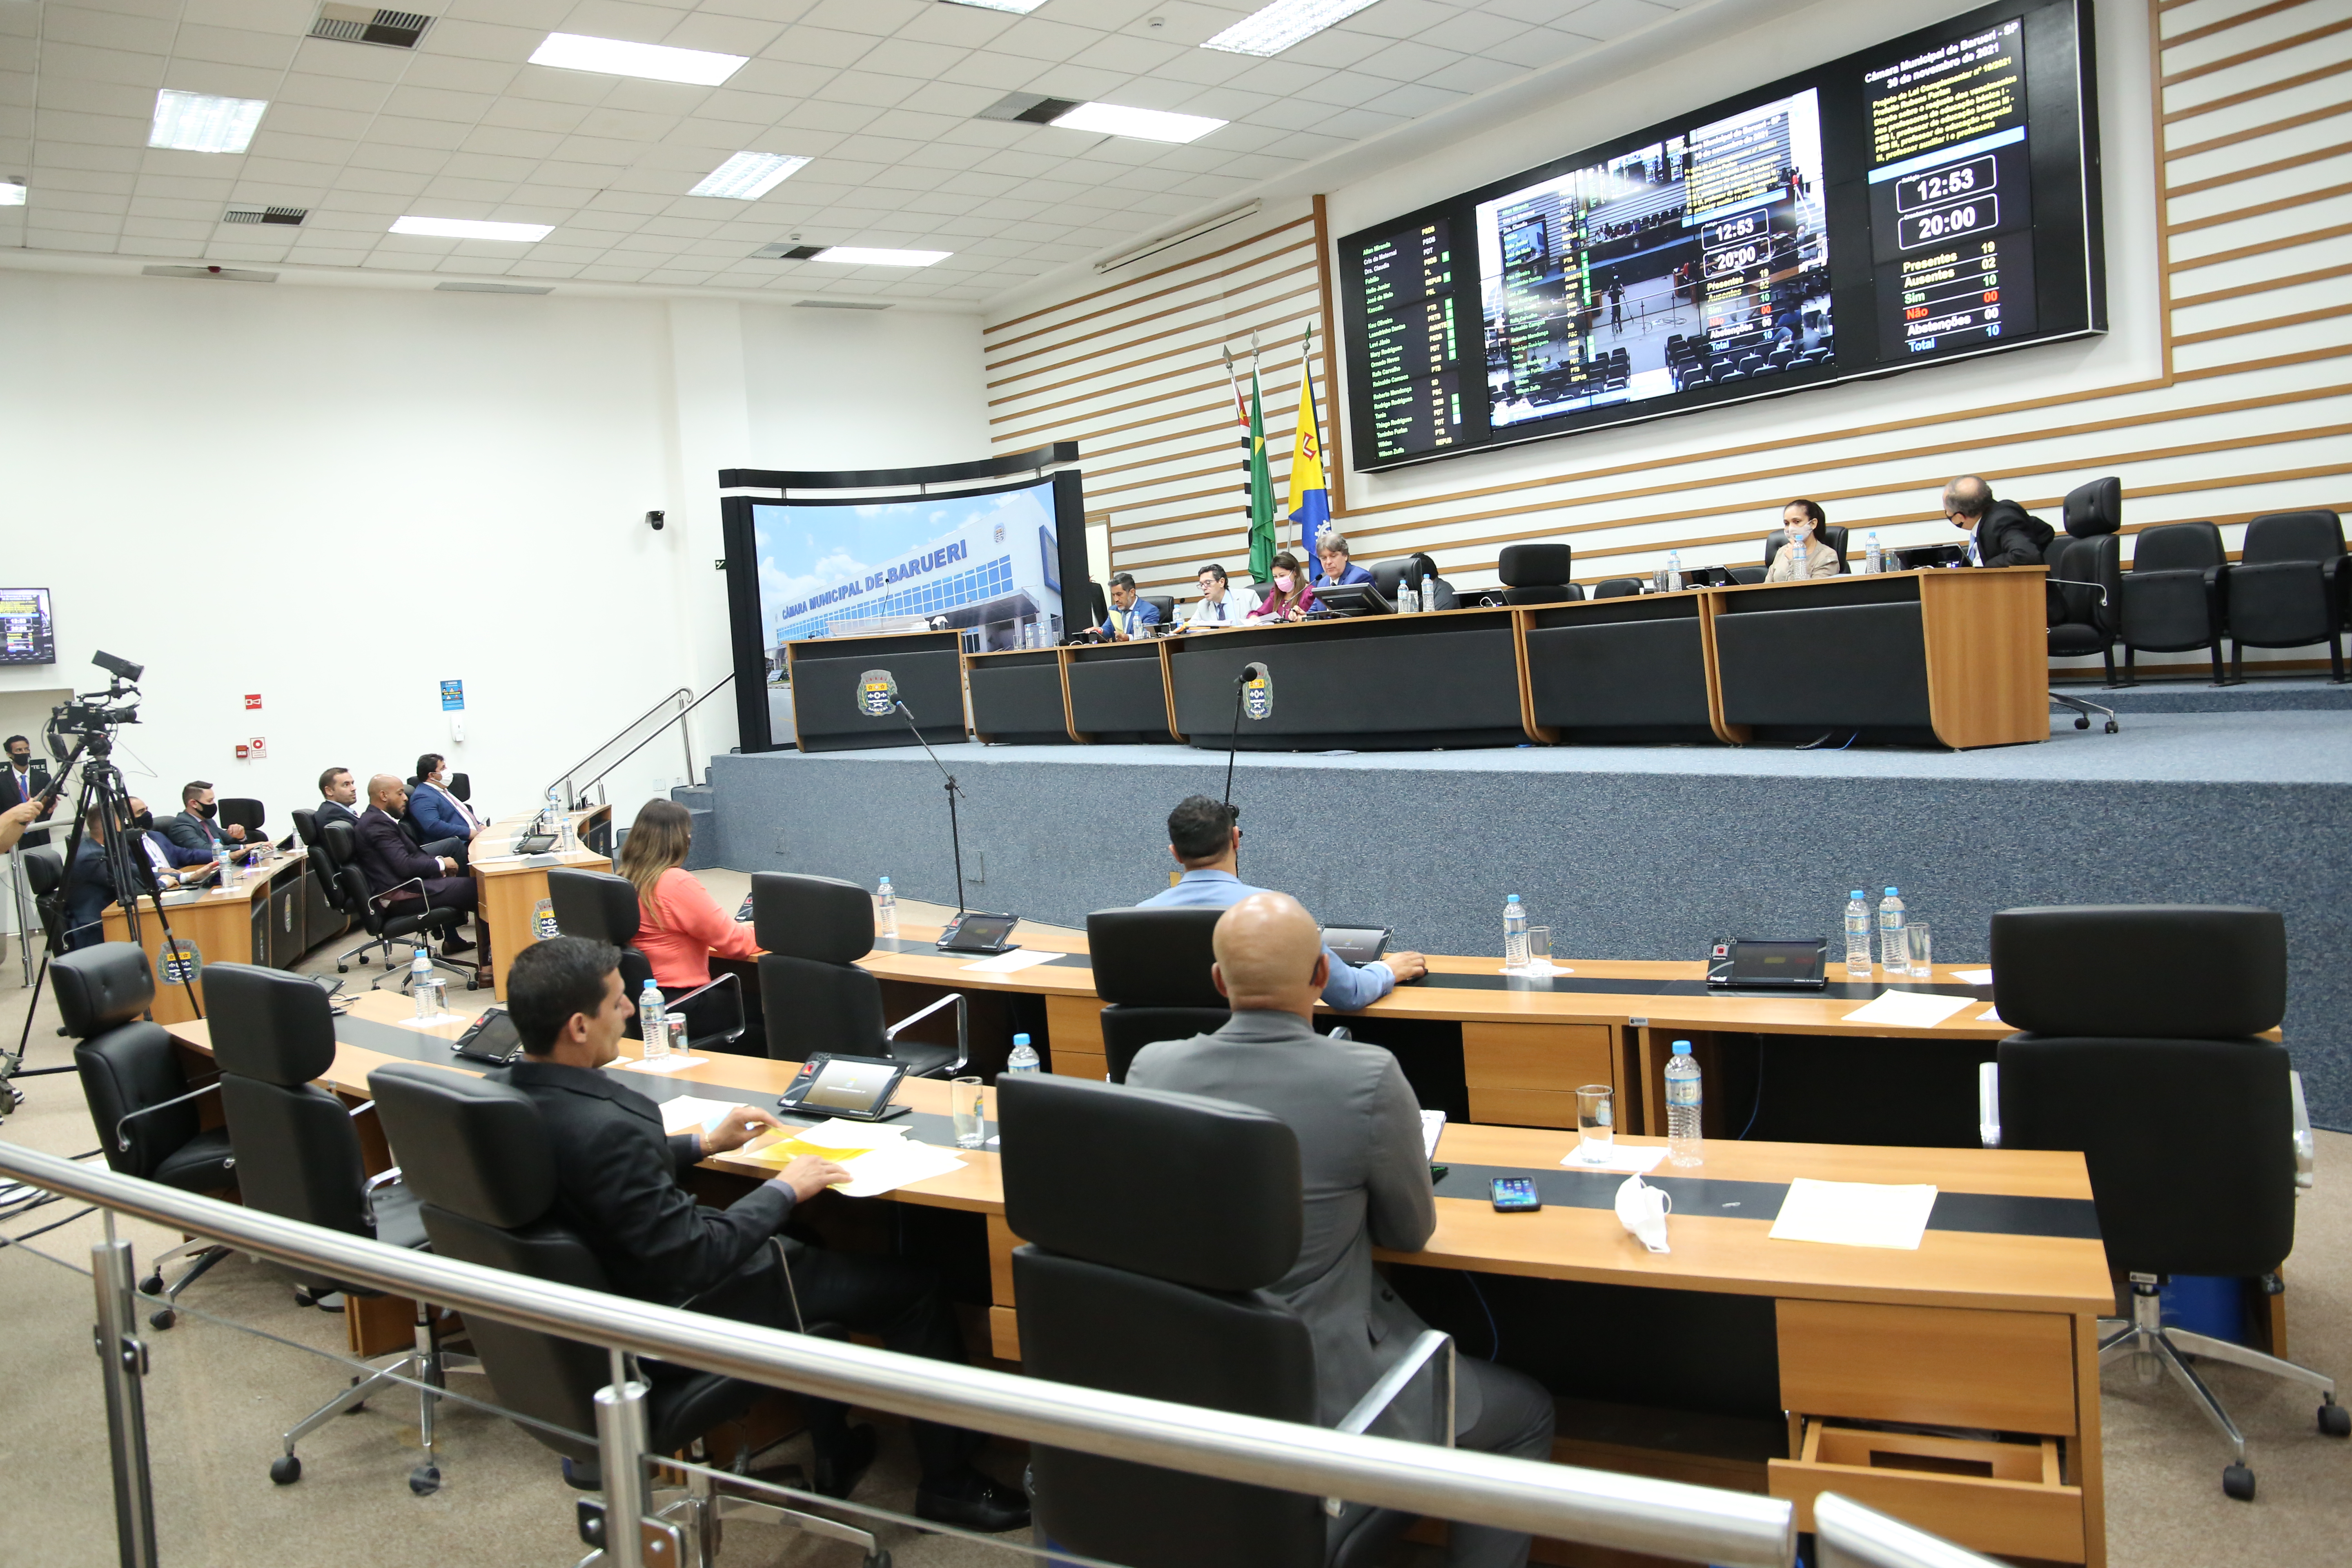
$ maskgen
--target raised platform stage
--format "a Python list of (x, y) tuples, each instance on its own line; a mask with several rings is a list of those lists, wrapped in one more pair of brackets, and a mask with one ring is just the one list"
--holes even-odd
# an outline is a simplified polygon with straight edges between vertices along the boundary
[[(2285, 912), (2292, 962), (2287, 1031), (2317, 1123), (2352, 1130), (2352, 921), (2340, 884), (2352, 858), (2352, 724), (2336, 710), (2143, 711), (2126, 708), (2124, 731), (2111, 736), (2056, 718), (2050, 743), (1961, 752), (1913, 749), (1802, 752), (1704, 745), (1517, 748), (1441, 752), (1240, 755), (1233, 797), (1243, 808), (1243, 878), (1295, 892), (1324, 920), (1377, 920), (1396, 925), (1398, 945), (1454, 953), (1499, 952), (1503, 897), (1520, 892), (1562, 957), (1696, 958), (1718, 936), (1835, 933), (1848, 889), (1895, 886), (1934, 929), (1939, 963), (1984, 958), (1990, 913), (2004, 907), (2066, 902), (2252, 902)], [(1077, 926), (1088, 910), (1132, 903), (1166, 883), (1165, 813), (1185, 795), (1223, 790), (1224, 758), (1178, 746), (963, 746), (939, 752), (962, 785), (966, 878), (971, 904)], [(908, 896), (952, 900), (954, 885), (940, 774), (916, 748), (715, 757), (710, 774), (718, 864), (840, 876), (870, 887), (885, 873)], [(2250, 707), (2264, 688), (2138, 688), (2144, 693), (2205, 690)]]

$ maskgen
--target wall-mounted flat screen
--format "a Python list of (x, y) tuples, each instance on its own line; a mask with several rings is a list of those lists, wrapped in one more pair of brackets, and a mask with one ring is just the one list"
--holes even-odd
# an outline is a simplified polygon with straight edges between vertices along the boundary
[(0, 665), (56, 663), (55, 632), (50, 611), (50, 591), (45, 588), (0, 589)]
[(2089, 0), (2008, 0), (1742, 94), (1344, 238), (1339, 243), (1351, 448), (1358, 468), (1386, 468), (2105, 330)]

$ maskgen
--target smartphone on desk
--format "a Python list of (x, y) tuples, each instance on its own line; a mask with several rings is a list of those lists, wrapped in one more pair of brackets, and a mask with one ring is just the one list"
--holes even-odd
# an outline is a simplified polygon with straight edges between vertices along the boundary
[(1527, 1177), (1496, 1177), (1490, 1182), (1491, 1205), (1498, 1212), (1524, 1212), (1540, 1209), (1542, 1204), (1534, 1181)]

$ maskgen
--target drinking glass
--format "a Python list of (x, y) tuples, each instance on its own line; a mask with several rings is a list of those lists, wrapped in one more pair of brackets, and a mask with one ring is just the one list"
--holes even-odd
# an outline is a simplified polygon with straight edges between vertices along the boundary
[(688, 1017), (683, 1012), (670, 1012), (666, 1015), (664, 1033), (668, 1053), (683, 1056), (688, 1050)]
[(1930, 923), (1924, 920), (1913, 919), (1906, 923), (1906, 939), (1908, 952), (1908, 973), (1914, 979), (1928, 979), (1932, 975)]
[(950, 1104), (956, 1146), (964, 1149), (979, 1149), (984, 1146), (986, 1136), (986, 1098), (984, 1082), (980, 1077), (966, 1077), (950, 1080)]
[(1587, 1084), (1577, 1089), (1579, 1141), (1579, 1158), (1595, 1158), (1606, 1155), (1613, 1147), (1613, 1087), (1606, 1084)]
[(1551, 932), (1548, 926), (1532, 926), (1528, 930), (1528, 972), (1534, 975), (1545, 975), (1551, 973)]
[(443, 1013), (446, 982), (438, 978), (428, 978), (417, 982), (413, 988), (415, 1019), (427, 1020), (439, 1017)]

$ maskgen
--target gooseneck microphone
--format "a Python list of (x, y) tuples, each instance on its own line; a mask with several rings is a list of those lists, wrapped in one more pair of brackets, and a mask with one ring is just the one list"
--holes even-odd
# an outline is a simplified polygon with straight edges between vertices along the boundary
[(950, 821), (951, 850), (954, 860), (959, 917), (965, 912), (966, 906), (961, 863), (960, 830), (957, 809), (958, 782), (944, 767), (920, 731), (915, 717), (899, 697), (899, 689), (893, 675), (887, 668), (865, 670), (859, 678), (859, 708), (868, 717), (887, 718), (894, 711), (904, 717), (916, 739), (943, 776)]
[(1269, 668), (1263, 663), (1255, 661), (1245, 665), (1236, 679), (1236, 703), (1234, 718), (1229, 738), (1228, 771), (1223, 795), (1229, 825), (1238, 816), (1230, 806), (1234, 764), (1237, 755), (1238, 729), (1245, 710), (1252, 721), (1261, 721), (1270, 717), (1273, 708), (1273, 684)]

